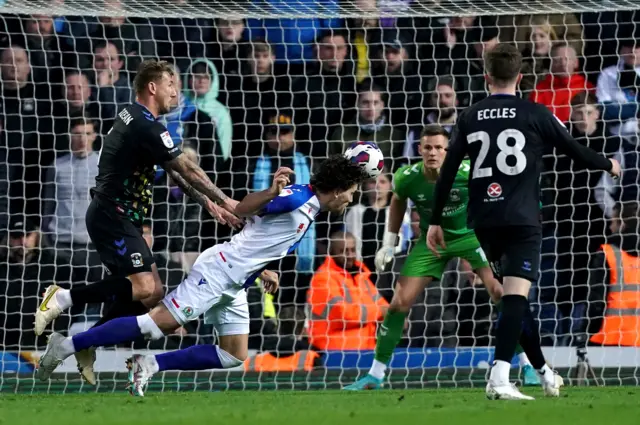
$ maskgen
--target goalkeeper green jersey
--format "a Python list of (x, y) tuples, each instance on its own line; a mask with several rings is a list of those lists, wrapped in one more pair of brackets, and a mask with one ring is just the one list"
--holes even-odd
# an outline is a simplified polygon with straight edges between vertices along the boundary
[[(420, 226), (423, 238), (426, 235), (432, 212), (435, 181), (429, 182), (424, 173), (424, 163), (420, 162), (415, 164), (402, 167), (395, 173), (393, 182), (394, 186), (393, 191), (400, 199), (409, 199), (413, 202), (420, 217)], [(474, 232), (467, 227), (468, 182), (470, 170), (470, 160), (464, 160), (458, 171), (447, 202), (443, 212), (442, 223), (445, 239), (453, 239), (465, 236)]]

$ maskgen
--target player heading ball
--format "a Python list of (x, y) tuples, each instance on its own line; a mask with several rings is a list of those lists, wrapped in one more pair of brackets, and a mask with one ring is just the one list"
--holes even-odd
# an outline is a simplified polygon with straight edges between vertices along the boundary
[(287, 167), (278, 169), (269, 189), (247, 195), (235, 208), (235, 214), (252, 218), (245, 227), (229, 241), (205, 250), (197, 259), (188, 277), (150, 312), (136, 317), (121, 317), (69, 338), (57, 333), (52, 334), (45, 353), (40, 360), (37, 374), (41, 380), (47, 379), (63, 360), (78, 351), (135, 340), (143, 335), (153, 339), (158, 339), (201, 315), (205, 315), (205, 322), (215, 325), (219, 338), (220, 346), (201, 345), (159, 355), (134, 355), (129, 362), (129, 391), (135, 395), (143, 395), (145, 386), (153, 374), (166, 370), (192, 370), (223, 369), (239, 366), (248, 356), (249, 313), (245, 289), (261, 278), (266, 290), (273, 293), (278, 287), (278, 275), (265, 269), (268, 264), (293, 252), (320, 211), (342, 214), (351, 201), (358, 186), (366, 177), (359, 167), (341, 155), (335, 155), (321, 163), (317, 172), (311, 179), (311, 185), (288, 185), (293, 171)]
[(442, 227), (443, 211), (460, 165), (467, 154), (471, 159), (471, 173), (469, 184), (468, 226), (474, 230), (495, 274), (503, 280), (502, 316), (496, 334), (495, 360), (486, 390), (487, 397), (494, 399), (511, 399), (528, 400), (532, 398), (522, 394), (509, 383), (510, 363), (519, 340), (534, 368), (538, 370), (545, 395), (557, 396), (563, 380), (547, 366), (541, 350), (538, 326), (527, 326), (523, 333), (523, 319), (530, 321), (528, 298), (531, 282), (538, 280), (541, 242), (540, 201), (540, 174), (542, 170), (542, 156), (548, 144), (570, 157), (579, 165), (589, 169), (606, 171), (615, 176), (620, 175), (620, 165), (613, 159), (609, 160), (574, 140), (561, 122), (544, 106), (516, 97), (516, 89), (521, 77), (522, 56), (515, 46), (500, 44), (485, 54), (485, 77), (492, 95), (468, 108), (459, 116), (435, 189), (433, 211), (427, 237), (428, 246), (435, 254), (439, 247), (445, 248), (445, 239)]

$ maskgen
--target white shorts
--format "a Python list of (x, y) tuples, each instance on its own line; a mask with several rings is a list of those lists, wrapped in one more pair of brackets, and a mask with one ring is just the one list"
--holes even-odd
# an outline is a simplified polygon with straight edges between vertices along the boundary
[(171, 313), (178, 323), (182, 325), (204, 314), (205, 323), (214, 325), (219, 335), (236, 335), (249, 334), (249, 315), (246, 291), (239, 285), (233, 282), (224, 271), (210, 248), (202, 253), (196, 261), (188, 277), (173, 291), (165, 296), (163, 303)]

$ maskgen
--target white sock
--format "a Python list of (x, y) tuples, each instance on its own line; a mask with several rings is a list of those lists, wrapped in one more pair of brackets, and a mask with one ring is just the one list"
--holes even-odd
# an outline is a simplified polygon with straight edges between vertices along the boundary
[(546, 364), (538, 371), (539, 374), (546, 382), (550, 383), (555, 384), (554, 373), (552, 369)]
[(61, 309), (64, 310), (68, 309), (68, 308), (72, 307), (73, 303), (71, 298), (70, 291), (65, 289), (59, 289), (55, 294), (56, 301)]
[(489, 380), (495, 385), (508, 385), (509, 381), (509, 375), (511, 364), (507, 362), (499, 360), (496, 360), (491, 370)]
[(159, 367), (155, 357), (155, 355), (148, 355), (144, 357), (145, 361), (153, 374), (158, 373), (159, 369)]
[(68, 337), (64, 339), (60, 345), (60, 353), (62, 356), (62, 360), (66, 359), (67, 358), (76, 352), (73, 342), (72, 337)]
[(220, 360), (221, 365), (226, 369), (235, 367), (244, 363), (218, 346), (216, 346), (218, 356)]
[(153, 320), (148, 313), (135, 317), (141, 332), (144, 336), (150, 339), (155, 340), (163, 338), (164, 334), (160, 328), (156, 324)]
[(531, 365), (531, 364), (526, 354), (527, 353), (521, 352), (523, 353), (518, 354), (519, 366), (522, 367), (529, 365)]
[(374, 359), (374, 360), (369, 372), (370, 375), (377, 379), (383, 379), (385, 376), (387, 365), (379, 361)]

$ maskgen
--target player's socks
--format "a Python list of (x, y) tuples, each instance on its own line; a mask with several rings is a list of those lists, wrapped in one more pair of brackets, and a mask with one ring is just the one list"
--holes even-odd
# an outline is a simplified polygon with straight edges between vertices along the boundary
[(174, 370), (194, 370), (225, 369), (237, 366), (243, 363), (238, 359), (216, 345), (196, 345), (184, 349), (157, 355), (154, 356), (158, 367), (157, 371)]
[(96, 327), (116, 318), (132, 316), (138, 316), (146, 314), (149, 310), (141, 301), (123, 301), (115, 303), (108, 309), (104, 316), (103, 315), (93, 327)]
[(388, 311), (378, 333), (378, 338), (376, 343), (374, 363), (371, 368), (369, 374), (378, 379), (383, 379), (387, 366), (390, 362), (393, 353), (401, 338), (407, 313), (401, 312)]
[(498, 383), (508, 383), (510, 363), (514, 355), (522, 329), (523, 319), (526, 313), (528, 303), (526, 297), (519, 295), (505, 295), (502, 299), (503, 306), (501, 316), (496, 333), (495, 362), (491, 372), (491, 381)]
[(132, 290), (132, 283), (128, 278), (112, 276), (95, 283), (72, 288), (70, 291), (70, 295), (73, 305), (83, 305), (91, 303), (101, 303), (111, 301), (119, 302), (120, 301), (131, 301), (133, 296)]
[(94, 347), (113, 345), (123, 342), (132, 341), (144, 335), (141, 330), (136, 317), (122, 317), (110, 321), (100, 326), (94, 327), (84, 332), (74, 335), (72, 339), (75, 352)]
[(528, 307), (528, 301), (527, 303), (527, 308), (525, 312), (525, 317), (523, 321), (523, 326), (522, 333), (519, 340), (531, 364), (536, 370), (540, 371), (546, 363), (544, 356), (541, 349), (539, 330), (536, 322)]
[(117, 318), (108, 322), (68, 338), (72, 343), (73, 347), (73, 351), (65, 353), (65, 358), (76, 352), (93, 347), (98, 347), (118, 344), (120, 343), (133, 341), (142, 336), (148, 336), (152, 339), (158, 339), (165, 336), (148, 314), (136, 317), (125, 317)]

